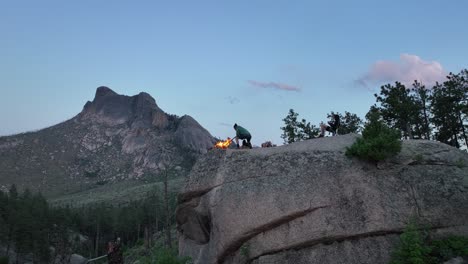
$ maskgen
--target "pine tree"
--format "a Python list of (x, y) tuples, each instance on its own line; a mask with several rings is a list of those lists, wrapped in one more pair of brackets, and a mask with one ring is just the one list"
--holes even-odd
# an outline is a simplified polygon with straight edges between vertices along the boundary
[(431, 96), (432, 92), (425, 87), (422, 83), (415, 80), (413, 84), (412, 91), (415, 105), (416, 103), (417, 111), (415, 114), (415, 118), (416, 131), (415, 131), (419, 138), (431, 139), (431, 132), (430, 119), (429, 121), (430, 116), (430, 112)]
[(387, 125), (400, 131), (405, 139), (413, 138), (415, 119), (418, 112), (418, 108), (414, 100), (414, 99), (404, 85), (399, 82), (395, 82), (395, 86), (388, 84), (381, 87), (380, 95), (375, 94), (377, 102), (380, 102), (380, 111), (383, 119)]
[(0, 192), (0, 244), (6, 244), (7, 240), (8, 229), (8, 225), (7, 221), (8, 217), (8, 198), (7, 194), (1, 191)]
[(362, 159), (377, 162), (397, 154), (401, 149), (401, 143), (398, 130), (390, 128), (384, 123), (378, 110), (374, 105), (366, 116), (367, 120), (362, 134), (362, 138), (357, 138), (355, 143), (351, 147), (347, 148), (346, 155), (356, 156)]
[(292, 109), (290, 109), (288, 114), (283, 120), (285, 126), (280, 128), (284, 131), (280, 138), (283, 138), (285, 144), (289, 144), (295, 142), (315, 138), (319, 133), (319, 129), (313, 125), (312, 125), (303, 118), (299, 123), (298, 118), (298, 114)]
[(463, 70), (460, 74), (456, 74), (450, 73), (446, 81), (442, 84), (436, 84), (433, 89), (431, 109), (433, 115), (431, 119), (436, 129), (436, 133), (435, 136), (438, 141), (460, 148), (462, 144), (468, 146), (467, 124), (468, 120), (468, 101), (467, 97), (468, 91), (467, 71)]
[(49, 218), (49, 210), (47, 202), (43, 196), (40, 193), (32, 195), (30, 205), (30, 209), (33, 219), (33, 231), (31, 235), (32, 241), (32, 252), (35, 260), (40, 263), (45, 263), (49, 261), (50, 257), (48, 236), (49, 234), (50, 223)]
[(13, 184), (10, 188), (8, 193), (8, 197), (7, 214), (6, 221), (8, 226), (7, 231), (7, 239), (6, 237), (7, 246), (6, 255), (8, 256), (11, 249), (14, 243), (14, 238), (18, 228), (16, 224), (17, 221), (19, 217), (18, 212), (19, 206), (18, 192), (15, 184)]
[(345, 111), (345, 115), (340, 114), (342, 113), (336, 112), (336, 113), (332, 111), (329, 115), (328, 113), (327, 116), (333, 123), (334, 121), (334, 115), (338, 115), (340, 118), (340, 125), (338, 129), (338, 134), (341, 135), (352, 133), (360, 133), (362, 130), (362, 126), (363, 122), (361, 118), (359, 118), (356, 114)]
[(288, 114), (283, 120), (285, 124), (285, 126), (280, 128), (283, 130), (283, 135), (282, 133), (281, 138), (283, 138), (285, 144), (289, 144), (299, 140), (299, 132), (298, 127), (299, 123), (297, 119), (298, 119), (298, 113), (294, 112), (294, 110), (290, 109)]
[(312, 139), (318, 136), (319, 134), (319, 129), (313, 125), (312, 125), (304, 119), (302, 119), (300, 123), (297, 125), (299, 133), (298, 131), (297, 139), (298, 141), (303, 140)]

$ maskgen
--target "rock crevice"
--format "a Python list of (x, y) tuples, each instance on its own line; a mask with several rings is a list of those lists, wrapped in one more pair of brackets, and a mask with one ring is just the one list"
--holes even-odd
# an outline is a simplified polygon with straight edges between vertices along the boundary
[(252, 238), (259, 234), (273, 229), (277, 227), (288, 223), (296, 219), (304, 216), (319, 209), (325, 208), (330, 206), (321, 206), (319, 207), (311, 208), (301, 211), (292, 213), (284, 216), (278, 219), (275, 219), (251, 230), (248, 230), (241, 235), (238, 240), (233, 241), (220, 255), (218, 258), (220, 263), (223, 263), (227, 256), (234, 254), (238, 251), (241, 246)]
[[(342, 243), (346, 241), (351, 241), (365, 239), (373, 237), (384, 237), (388, 236), (399, 235), (404, 232), (404, 229), (398, 229), (394, 230), (381, 230), (365, 233), (357, 234), (350, 236), (343, 236), (325, 237), (318, 239), (307, 241), (299, 244), (293, 245), (286, 247), (273, 250), (268, 252), (264, 252), (263, 254), (255, 256), (251, 256), (248, 263), (254, 263), (258, 259), (270, 255), (274, 255), (281, 252), (288, 251), (298, 251), (300, 250), (314, 247), (320, 244), (326, 245), (330, 245), (334, 243)], [(433, 226), (428, 229), (424, 229), (421, 231), (432, 231), (443, 230), (449, 228), (466, 227), (463, 225), (455, 225), (451, 226)]]

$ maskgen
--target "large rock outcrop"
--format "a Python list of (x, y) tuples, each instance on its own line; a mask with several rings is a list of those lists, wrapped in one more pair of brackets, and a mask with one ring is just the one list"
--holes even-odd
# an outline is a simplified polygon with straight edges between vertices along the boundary
[(449, 234), (468, 234), (468, 154), (452, 147), (432, 141), (404, 141), (402, 152), (390, 160), (376, 164), (345, 156), (345, 149), (355, 141), (356, 135), (346, 135), (329, 138), (315, 139), (274, 148), (246, 150), (213, 150), (199, 160), (193, 169), (180, 197), (177, 215), (180, 254), (191, 256), (195, 263), (253, 263), (257, 264), (288, 263), (302, 264), (317, 263), (388, 263), (392, 249), (398, 241), (398, 237), (411, 218), (418, 218), (436, 235)]

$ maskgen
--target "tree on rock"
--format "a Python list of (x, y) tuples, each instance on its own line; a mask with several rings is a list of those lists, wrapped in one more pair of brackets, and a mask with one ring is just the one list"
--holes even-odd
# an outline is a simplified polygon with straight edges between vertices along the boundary
[(431, 108), (433, 115), (431, 120), (437, 131), (435, 135), (436, 140), (460, 148), (463, 143), (468, 146), (468, 71), (464, 70), (459, 74), (450, 73), (447, 77), (448, 80), (442, 84), (438, 84), (433, 88), (432, 103)]
[(416, 110), (415, 115), (415, 132), (419, 139), (425, 138), (429, 140), (431, 137), (431, 131), (432, 131), (430, 123), (430, 109), (432, 90), (426, 88), (422, 83), (415, 80), (413, 86), (411, 90), (412, 92)]
[(292, 109), (290, 109), (288, 115), (283, 119), (285, 126), (280, 128), (283, 130), (283, 134), (280, 137), (284, 139), (284, 143), (287, 144), (316, 137), (319, 133), (319, 129), (313, 125), (312, 125), (303, 118), (299, 123), (298, 118), (298, 114)]
[(418, 107), (415, 102), (414, 98), (410, 93), (410, 92), (401, 82), (395, 82), (395, 85), (388, 84), (381, 86), (380, 95), (375, 94), (376, 99), (380, 104), (380, 111), (383, 119), (389, 127), (400, 130), (404, 139), (413, 138), (415, 120), (418, 115)]
[(356, 114), (345, 111), (344, 115), (340, 113), (336, 112), (336, 113), (332, 111), (331, 113), (326, 116), (334, 121), (333, 120), (334, 115), (337, 114), (340, 118), (340, 125), (338, 130), (338, 134), (341, 135), (352, 133), (360, 133), (362, 130), (362, 126), (363, 122), (361, 118), (359, 118)]
[(362, 134), (362, 138), (358, 138), (354, 144), (351, 147), (347, 148), (346, 154), (350, 156), (356, 156), (362, 159), (373, 161), (380, 161), (395, 155), (400, 152), (401, 148), (400, 134), (398, 130), (388, 127), (383, 121), (379, 112), (376, 107), (371, 107), (371, 109), (366, 116), (368, 120), (365, 126)]

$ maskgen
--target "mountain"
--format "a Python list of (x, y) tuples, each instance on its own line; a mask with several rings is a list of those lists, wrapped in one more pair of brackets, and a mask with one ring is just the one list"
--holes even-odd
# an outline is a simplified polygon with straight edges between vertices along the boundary
[(389, 263), (391, 253), (399, 241), (399, 237), (410, 220), (418, 218), (433, 237), (452, 235), (468, 235), (468, 153), (438, 142), (422, 140), (403, 140), (402, 151), (394, 158), (376, 164), (345, 156), (345, 148), (352, 145), (358, 135), (348, 135), (308, 140), (279, 147), (247, 150), (214, 150), (200, 158), (194, 166), (180, 195), (176, 216), (179, 233), (179, 253), (191, 257), (195, 264), (221, 264), (238, 263), (268, 264), (275, 263), (317, 264), (338, 263), (363, 264)]
[[(87, 102), (79, 114), (67, 121), (39, 131), (4, 137), (0, 137), (0, 187), (6, 189), (12, 184), (16, 184), (20, 189), (29, 188), (34, 191), (40, 191), (51, 200), (69, 197), (91, 196), (117, 188), (117, 193), (133, 188), (141, 193), (144, 189), (138, 188), (141, 184), (159, 181), (158, 175), (165, 169), (171, 169), (173, 177), (186, 175), (197, 157), (214, 144), (214, 138), (196, 120), (187, 115), (180, 117), (168, 114), (159, 108), (154, 99), (148, 94), (143, 92), (134, 96), (119, 95), (106, 86), (97, 88), (94, 100)], [(136, 197), (126, 192), (126, 196)]]

